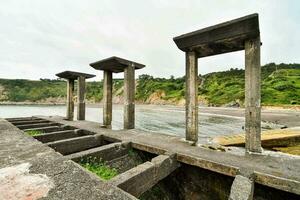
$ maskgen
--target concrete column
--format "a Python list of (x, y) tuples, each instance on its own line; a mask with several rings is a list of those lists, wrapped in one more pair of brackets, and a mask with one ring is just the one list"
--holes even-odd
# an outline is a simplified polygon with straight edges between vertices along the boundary
[(78, 100), (77, 105), (77, 120), (85, 120), (85, 77), (80, 76), (79, 78), (78, 76), (78, 80), (77, 97)]
[(186, 140), (193, 141), (195, 144), (198, 140), (198, 65), (196, 52), (186, 52), (186, 97), (185, 95), (186, 101)]
[(124, 73), (124, 129), (133, 129), (135, 126), (135, 106), (134, 102), (135, 94), (135, 67), (133, 64), (125, 68)]
[(67, 108), (66, 119), (69, 120), (73, 120), (74, 114), (74, 103), (73, 99), (74, 85), (74, 80), (72, 79), (68, 79), (67, 82)]
[(245, 127), (246, 135), (245, 144), (246, 152), (256, 152), (258, 153), (262, 151), (261, 144), (261, 76), (260, 55), (260, 37), (252, 39), (245, 42)]
[(112, 76), (112, 72), (110, 71), (104, 71), (103, 88), (103, 125), (107, 127), (107, 128), (111, 128), (112, 114)]

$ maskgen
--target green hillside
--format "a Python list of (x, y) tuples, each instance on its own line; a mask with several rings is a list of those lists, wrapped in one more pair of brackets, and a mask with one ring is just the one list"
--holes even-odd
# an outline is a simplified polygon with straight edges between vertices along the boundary
[[(300, 105), (300, 64), (278, 64), (270, 63), (262, 67), (262, 105)], [(236, 102), (243, 105), (244, 97), (244, 70), (240, 69), (229, 69), (231, 70), (220, 72), (216, 72), (203, 75), (199, 75), (199, 95), (201, 99), (205, 99), (208, 104), (218, 106)], [(16, 80), (0, 79), (0, 101), (23, 102), (23, 101), (38, 102), (49, 99), (60, 99), (62, 102), (66, 94), (66, 82), (62, 80), (53, 80), (43, 79), (39, 81), (23, 80)], [(164, 78), (155, 78), (149, 75), (141, 75), (137, 81), (136, 98), (139, 102), (147, 102), (155, 93), (157, 98), (166, 103), (175, 103), (184, 98), (185, 90), (185, 77), (176, 78), (172, 77), (168, 79)], [(91, 102), (100, 102), (103, 96), (102, 89), (102, 82), (87, 82), (87, 99)], [(114, 96), (122, 95), (123, 80), (114, 80)]]

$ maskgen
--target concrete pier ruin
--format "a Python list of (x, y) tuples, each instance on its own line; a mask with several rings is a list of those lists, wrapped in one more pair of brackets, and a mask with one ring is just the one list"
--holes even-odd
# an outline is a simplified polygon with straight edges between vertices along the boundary
[[(113, 57), (90, 64), (93, 68), (104, 71), (104, 102), (103, 123), (105, 127), (100, 127), (99, 123), (84, 120), (84, 109), (77, 115), (80, 121), (73, 121), (74, 104), (73, 100), (74, 80), (78, 79), (79, 86), (80, 106), (84, 105), (84, 81), (92, 75), (74, 72), (64, 72), (57, 75), (68, 80), (68, 106), (67, 119), (60, 116), (37, 116), (0, 119), (0, 199), (37, 199), (41, 198), (52, 200), (60, 199), (117, 200), (135, 200), (139, 198), (145, 200), (182, 200), (186, 199), (217, 200), (267, 200), (300, 199), (300, 158), (277, 154), (233, 152), (228, 148), (212, 150), (203, 146), (191, 145), (180, 137), (161, 133), (155, 133), (134, 129), (134, 89), (135, 85), (134, 70), (141, 68), (145, 65), (116, 57)], [(260, 152), (260, 51), (260, 44), (258, 24), (258, 15), (254, 14), (218, 25), (180, 36), (174, 39), (179, 48), (186, 52), (186, 139), (196, 143), (198, 138), (198, 104), (197, 100), (198, 64), (198, 58), (223, 53), (245, 49), (246, 56), (246, 138), (246, 149), (250, 152)], [(112, 113), (112, 72), (125, 72), (125, 85), (124, 130), (113, 130), (106, 127), (111, 127)], [(98, 172), (89, 167), (98, 162), (107, 169), (112, 170), (114, 174), (107, 178), (101, 177)]]
[(77, 72), (71, 71), (65, 71), (57, 74), (55, 75), (61, 78), (67, 79), (67, 110), (66, 119), (71, 120), (73, 120), (74, 116), (74, 101), (73, 97), (74, 89), (74, 83), (76, 79), (78, 81), (77, 94), (77, 120), (85, 120), (85, 80), (91, 78), (95, 77), (95, 75)]
[(145, 67), (145, 65), (139, 63), (114, 56), (109, 58), (98, 61), (90, 64), (90, 66), (97, 70), (103, 70), (103, 125), (109, 128), (111, 127), (112, 115), (112, 89), (113, 85), (112, 78), (112, 73), (117, 73), (124, 72), (124, 129), (133, 129), (135, 126), (135, 106), (134, 102), (135, 94), (135, 70), (141, 69)]
[[(44, 191), (49, 191), (44, 194), (47, 199), (166, 199), (174, 200), (181, 199), (202, 199), (206, 200), (217, 199), (272, 199), (276, 200), (283, 199), (298, 199), (300, 195), (300, 163), (299, 158), (251, 154), (241, 155), (192, 146), (185, 142), (179, 137), (157, 133), (155, 134), (139, 130), (112, 130), (105, 128), (100, 128), (98, 122), (80, 121), (70, 121), (58, 116), (36, 116), (28, 118), (16, 118), (0, 119), (0, 145), (6, 148), (0, 150), (0, 170), (9, 167), (16, 167), (23, 163), (30, 163), (29, 173), (25, 177), (37, 174), (43, 175), (49, 183)], [(100, 159), (108, 165), (118, 170), (118, 174), (110, 180), (104, 180), (79, 165), (84, 160), (90, 158)], [(29, 130), (36, 130), (43, 131), (43, 133), (32, 137), (25, 133)], [(18, 192), (22, 192), (22, 188), (17, 188)], [(0, 197), (6, 192), (1, 192)], [(7, 191), (13, 192), (13, 188)], [(10, 182), (6, 184), (14, 185)]]
[(262, 151), (261, 144), (261, 91), (260, 87), (261, 81), (260, 50), (261, 43), (260, 40), (260, 36), (258, 14), (254, 14), (223, 23), (178, 36), (173, 39), (179, 49), (185, 52), (186, 56), (186, 140), (192, 141), (196, 143), (198, 139), (198, 58), (201, 58), (226, 53), (242, 50), (245, 50), (245, 117), (246, 121), (245, 125), (246, 137), (246, 151), (249, 152), (259, 153)]

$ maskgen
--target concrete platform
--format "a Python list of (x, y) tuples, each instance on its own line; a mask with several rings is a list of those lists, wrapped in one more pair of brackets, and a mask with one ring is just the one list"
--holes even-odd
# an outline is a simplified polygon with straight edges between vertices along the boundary
[[(23, 192), (32, 196), (45, 197), (45, 199), (136, 199), (133, 195), (138, 197), (143, 193), (165, 179), (168, 185), (173, 184), (172, 177), (182, 176), (182, 173), (186, 173), (185, 177), (188, 184), (180, 182), (185, 189), (193, 191), (189, 186), (195, 187), (198, 191), (204, 184), (220, 194), (220, 200), (229, 198), (230, 187), (233, 196), (242, 191), (230, 183), (235, 176), (236, 183), (240, 183), (237, 178), (241, 171), (245, 169), (253, 176), (253, 190), (261, 194), (265, 191), (278, 199), (287, 198), (294, 198), (300, 196), (300, 157), (260, 155), (236, 155), (226, 152), (221, 152), (190, 145), (181, 138), (169, 135), (146, 132), (138, 130), (122, 130), (118, 131), (102, 128), (97, 122), (81, 121), (67, 121), (59, 116), (36, 116), (36, 120), (41, 119), (61, 124), (68, 129), (79, 130), (84, 134), (65, 139), (59, 137), (50, 142), (43, 144), (36, 140), (5, 120), (0, 119), (0, 176), (0, 185), (0, 199), (7, 199), (20, 191), (20, 187), (25, 188)], [(109, 182), (105, 182), (95, 175), (89, 172), (73, 161), (80, 159), (85, 155), (96, 155), (102, 158), (108, 157), (107, 160), (123, 158), (130, 147), (152, 155), (149, 160), (133, 168), (129, 168), (121, 173)], [(17, 169), (16, 178), (21, 176), (23, 180), (30, 180), (24, 182), (24, 186), (16, 185), (7, 174)], [(41, 134), (40, 137), (44, 137), (50, 134), (61, 134), (61, 131)], [(190, 179), (187, 177), (198, 175), (203, 178)], [(200, 183), (196, 181), (206, 179), (211, 181)], [(174, 171), (177, 162), (181, 167)], [(210, 199), (213, 197), (208, 195), (203, 199)], [(195, 191), (196, 196), (200, 198), (200, 193)], [(191, 198), (188, 193), (183, 199)], [(205, 191), (211, 191), (206, 188), (203, 194), (210, 194)], [(262, 199), (268, 199), (264, 194)], [(212, 185), (213, 181), (219, 185)], [(211, 177), (218, 177), (220, 180)], [(277, 191), (286, 191), (281, 193)], [(56, 149), (56, 153), (52, 148)], [(283, 196), (275, 196), (278, 194)]]
[(255, 183), (261, 184), (270, 187), (300, 195), (300, 157), (277, 156), (250, 154), (252, 155), (236, 155), (224, 152), (216, 151), (198, 147), (191, 146), (180, 137), (142, 131), (134, 129), (132, 130), (112, 130), (101, 128), (99, 123), (86, 121), (69, 121), (63, 120), (63, 117), (55, 116), (50, 117), (42, 116), (37, 116), (39, 117), (48, 120), (73, 126), (79, 129), (84, 129), (92, 132), (119, 140), (123, 142), (131, 142), (134, 148), (156, 154), (162, 154), (168, 152), (176, 153), (176, 161), (206, 169), (229, 176), (235, 177), (239, 169), (248, 169), (249, 171), (253, 171), (255, 178)]
[(44, 144), (25, 134), (6, 120), (0, 119), (0, 199), (27, 199), (37, 199), (43, 197), (50, 200), (63, 199), (101, 199), (105, 200), (110, 199), (118, 199), (131, 200), (136, 198), (131, 195), (112, 185), (105, 183), (93, 174), (88, 172), (79, 165), (63, 156)]

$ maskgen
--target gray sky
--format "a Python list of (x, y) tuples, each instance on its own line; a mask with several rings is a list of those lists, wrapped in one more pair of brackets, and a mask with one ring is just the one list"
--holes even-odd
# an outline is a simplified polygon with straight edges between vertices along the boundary
[[(251, 1), (235, 0), (217, 1), (211, 0), (207, 1), (195, 0), (117, 0), (33, 0), (0, 0), (0, 78), (23, 78), (27, 79), (56, 78), (55, 73), (65, 70), (73, 70), (96, 74), (97, 76), (94, 80), (102, 79), (102, 73), (89, 67), (89, 63), (114, 55), (129, 59), (146, 64), (146, 68), (138, 71), (137, 75), (145, 73), (158, 77), (183, 76), (185, 65), (184, 53), (177, 48), (172, 38), (185, 33), (253, 13), (259, 13), (261, 39), (263, 43), (262, 50), (262, 65), (271, 62), (300, 63), (300, 1), (294, 0)], [(199, 73), (204, 74), (209, 72), (225, 70), (234, 67), (240, 68), (244, 66), (244, 51), (226, 54), (199, 59)], [(119, 74), (114, 77), (123, 77), (123, 74)]]

